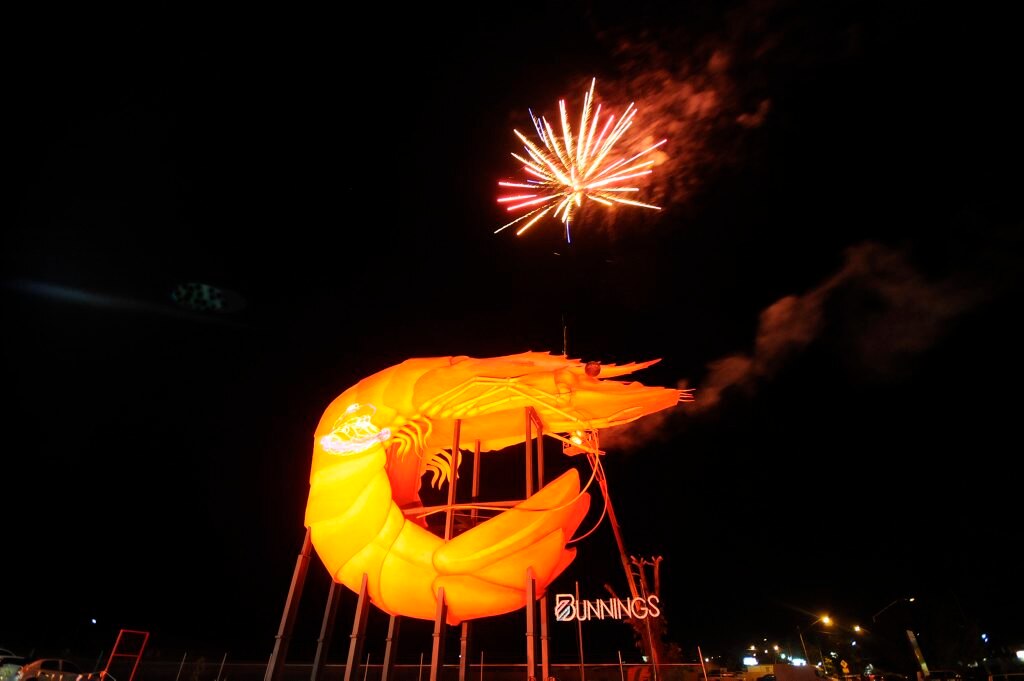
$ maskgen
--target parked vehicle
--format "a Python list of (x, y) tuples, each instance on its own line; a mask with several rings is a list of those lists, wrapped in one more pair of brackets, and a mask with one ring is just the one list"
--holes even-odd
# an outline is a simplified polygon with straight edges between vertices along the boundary
[(27, 660), (20, 656), (15, 655), (10, 651), (4, 650), (0, 650), (3, 654), (0, 657), (0, 681), (14, 681), (15, 677)]
[(71, 661), (59, 658), (41, 658), (23, 665), (16, 675), (13, 681), (76, 681), (82, 673), (81, 669)]

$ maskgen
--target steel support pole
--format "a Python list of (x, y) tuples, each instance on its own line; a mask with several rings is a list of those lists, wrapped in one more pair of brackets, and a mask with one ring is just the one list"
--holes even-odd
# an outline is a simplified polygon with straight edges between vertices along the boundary
[(579, 661), (580, 681), (585, 681), (585, 671), (584, 650), (581, 621), (579, 617), (579, 610), (581, 606), (579, 585), (578, 580), (575, 584), (575, 592), (576, 600), (575, 604), (576, 612), (577, 633), (579, 653)]
[[(468, 619), (461, 624), (461, 631), (459, 665), (459, 681), (468, 681), (469, 659), (469, 651), (471, 640), (471, 623)], [(480, 441), (476, 440), (474, 449), (473, 468), (471, 494), (471, 500), (475, 502), (479, 495), (480, 471)], [(470, 526), (475, 527), (479, 511), (474, 507), (470, 512)]]
[(227, 653), (224, 653), (218, 672), (216, 679), (216, 681), (220, 681), (222, 677), (222, 674), (225, 663), (226, 663)]
[(361, 584), (353, 620), (352, 632), (350, 636), (350, 642), (344, 677), (344, 681), (356, 681), (360, 665), (363, 646), (365, 638), (369, 601), (367, 590), (368, 576), (364, 573), (361, 580)]
[(326, 663), (332, 639), (338, 607), (344, 586), (332, 580), (325, 609), (320, 633), (314, 658), (311, 675), (311, 681), (319, 681)]
[(382, 670), (382, 677), (381, 681), (393, 681), (394, 673), (394, 668), (397, 655), (397, 649), (400, 631), (401, 617), (393, 614), (390, 618)]
[(527, 499), (533, 494), (533, 463), (532, 430), (532, 419), (531, 408), (528, 407), (524, 409), (525, 419), (525, 472), (526, 482), (525, 487)]
[(458, 675), (459, 681), (467, 681), (468, 665), (469, 638), (470, 634), (468, 621), (462, 623), (461, 627), (459, 661), (459, 670)]
[(437, 591), (437, 606), (434, 625), (433, 636), (431, 665), (429, 677), (429, 681), (439, 681), (442, 672), (445, 644), (445, 623), (447, 616), (447, 607), (444, 588), (440, 587)]
[(526, 623), (527, 681), (536, 681), (536, 634), (535, 630), (536, 610), (536, 583), (533, 568), (528, 568), (526, 575)]
[(797, 632), (803, 651), (805, 664), (809, 658), (807, 650), (806, 644), (803, 637), (802, 632), (798, 626)]
[(265, 681), (279, 681), (287, 653), (305, 580), (308, 570), (312, 546), (310, 528), (306, 528), (305, 536), (296, 563), (281, 619), (273, 650), (269, 659), (267, 669), (264, 677)]
[[(547, 589), (545, 589), (541, 596), (539, 603), (541, 658), (542, 681), (548, 681), (551, 677), (550, 669), (548, 603)], [(543, 489), (545, 484), (544, 465), (543, 426), (535, 410), (531, 409), (534, 415), (537, 432), (536, 438), (537, 460), (537, 480), (539, 489)]]
[[(445, 645), (445, 630), (447, 615), (447, 604), (444, 590), (443, 587), (437, 589), (437, 607), (433, 634), (432, 657), (429, 681), (439, 681), (443, 669)], [(457, 477), (461, 424), (461, 419), (454, 420), (451, 471), (449, 482), (448, 505), (446, 512), (444, 540), (448, 541), (452, 538), (454, 530), (454, 506), (456, 499)]]
[[(607, 486), (607, 482), (602, 469), (598, 469), (595, 477), (604, 496), (607, 515), (619, 551), (620, 557), (632, 598), (638, 598), (639, 594), (626, 552), (624, 542)], [(592, 466), (599, 466), (598, 454), (587, 453)]]
[[(187, 656), (187, 652), (183, 654), (183, 656), (176, 676), (175, 681), (179, 681), (185, 662)], [(98, 670), (98, 661), (96, 667)], [(100, 656), (102, 658), (102, 652)], [(95, 669), (94, 672), (95, 674)]]
[(456, 499), (456, 493), (458, 477), (459, 447), (461, 424), (461, 420), (457, 418), (454, 422), (454, 428), (452, 450), (452, 461), (449, 481), (448, 500), (448, 507), (446, 511), (444, 540), (448, 541), (453, 537), (454, 524), (454, 516), (453, 509)]

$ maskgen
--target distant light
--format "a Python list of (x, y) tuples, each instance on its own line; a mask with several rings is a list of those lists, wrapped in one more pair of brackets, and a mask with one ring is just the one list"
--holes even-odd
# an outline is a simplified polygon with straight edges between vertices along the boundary
[(787, 655), (785, 653), (781, 653), (780, 657), (784, 660), (787, 659)]
[(94, 618), (91, 618), (91, 623), (95, 625), (97, 622), (98, 621)]
[(861, 631), (861, 627), (858, 625), (856, 625), (853, 627), (854, 631), (859, 633)]
[(855, 640), (851, 642), (852, 647), (857, 645), (857, 642)]
[(648, 656), (644, 655), (642, 655), (642, 661), (644, 662), (648, 662)]
[(988, 637), (987, 633), (982, 633), (981, 635), (981, 639), (986, 642), (988, 641)]
[(807, 664), (806, 660), (802, 658), (796, 657), (791, 657), (790, 660), (793, 666), (806, 666)]
[(743, 659), (743, 664), (747, 666), (754, 666), (758, 665), (758, 661), (755, 657), (749, 656), (745, 656)]
[(193, 310), (203, 312), (237, 312), (245, 307), (245, 300), (237, 293), (204, 283), (196, 282), (179, 283), (171, 290), (170, 295), (171, 300), (180, 306)]
[(1015, 654), (1017, 658), (1021, 660), (1022, 661), (1024, 661), (1024, 650), (1017, 650)]
[(914, 597), (910, 597), (909, 599), (908, 597), (908, 602), (913, 602), (917, 599)]
[[(705, 663), (706, 662), (710, 662), (710, 658), (704, 658)], [(1024, 651), (1019, 651), (1023, 653), (1024, 653)]]
[(836, 652), (832, 651), (831, 650), (829, 654), (832, 658), (836, 659), (838, 658), (838, 654)]
[(757, 649), (756, 648), (755, 645), (751, 644), (749, 647), (749, 650), (753, 651)]
[(831, 623), (831, 618), (827, 615), (826, 615), (821, 618), (822, 622), (826, 625), (830, 625)]
[(773, 648), (776, 653), (779, 649), (779, 647), (778, 645), (774, 645)]

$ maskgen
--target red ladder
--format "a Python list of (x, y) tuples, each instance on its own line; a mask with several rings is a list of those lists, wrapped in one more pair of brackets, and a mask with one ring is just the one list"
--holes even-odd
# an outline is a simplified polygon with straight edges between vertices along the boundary
[[(131, 674), (127, 681), (134, 681), (134, 677), (149, 636), (149, 632), (121, 629), (119, 633), (104, 670), (100, 674), (101, 679), (106, 679), (109, 673), (115, 658), (133, 658)], [(118, 652), (125, 646), (132, 648), (132, 652)], [(132, 642), (137, 643), (137, 651), (133, 647)]]

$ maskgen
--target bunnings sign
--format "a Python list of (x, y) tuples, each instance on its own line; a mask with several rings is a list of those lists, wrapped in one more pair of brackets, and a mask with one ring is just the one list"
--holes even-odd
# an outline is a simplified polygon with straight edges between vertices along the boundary
[(631, 618), (640, 620), (660, 616), (661, 612), (658, 606), (659, 598), (655, 595), (625, 599), (610, 598), (603, 600), (579, 600), (572, 594), (556, 594), (554, 606), (556, 621), (588, 621), (592, 619), (624, 619)]

